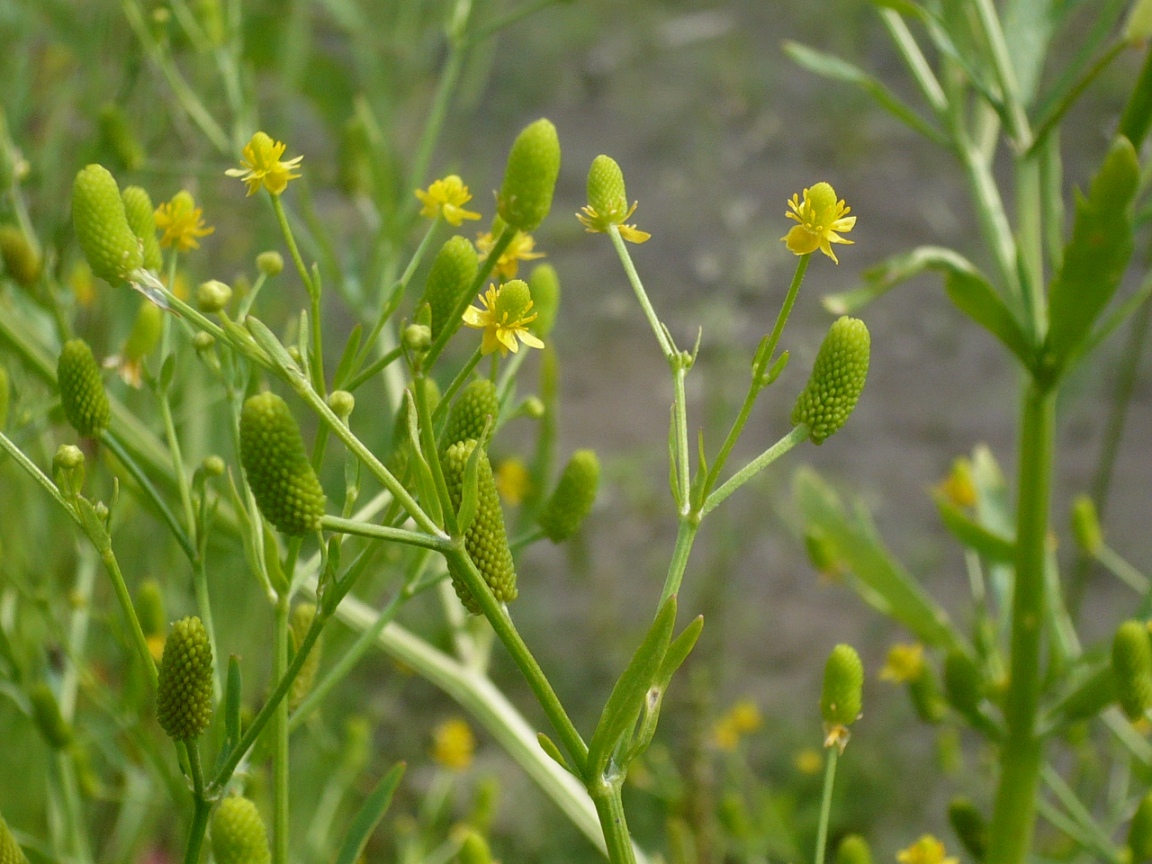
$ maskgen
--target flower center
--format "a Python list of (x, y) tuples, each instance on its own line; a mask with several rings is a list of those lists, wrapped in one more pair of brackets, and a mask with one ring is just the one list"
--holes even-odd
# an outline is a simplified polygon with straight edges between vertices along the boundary
[(515, 279), (505, 283), (500, 287), (493, 310), (493, 317), (498, 324), (505, 325), (514, 325), (524, 322), (532, 305), (529, 287), (523, 280)]

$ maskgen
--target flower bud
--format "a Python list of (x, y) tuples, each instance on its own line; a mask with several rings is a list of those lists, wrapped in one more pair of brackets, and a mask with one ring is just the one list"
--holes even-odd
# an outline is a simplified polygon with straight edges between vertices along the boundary
[(57, 379), (63, 408), (68, 421), (82, 437), (96, 437), (109, 425), (111, 417), (110, 405), (104, 386), (99, 367), (87, 343), (80, 339), (74, 339), (65, 343), (57, 363)]
[(1120, 625), (1115, 634), (1112, 647), (1112, 667), (1118, 701), (1126, 716), (1134, 722), (1144, 716), (1145, 711), (1152, 706), (1152, 648), (1147, 627), (1142, 621), (1130, 620)]
[(402, 341), (405, 348), (412, 353), (428, 351), (432, 343), (432, 330), (430, 326), (419, 324), (411, 324), (404, 329), (402, 335)]
[(163, 311), (152, 302), (146, 300), (141, 302), (131, 330), (123, 346), (122, 353), (124, 359), (130, 361), (139, 361), (153, 351), (159, 344), (163, 330)]
[(825, 667), (821, 700), (821, 710), (824, 721), (829, 727), (850, 725), (857, 720), (861, 713), (862, 705), (863, 669), (861, 660), (855, 649), (846, 644), (838, 644), (831, 653)]
[(0, 229), (0, 257), (5, 271), (16, 284), (25, 289), (33, 288), (39, 281), (42, 271), (42, 258), (23, 231), (16, 225), (2, 225)]
[(492, 860), (491, 852), (488, 844), (484, 837), (474, 830), (468, 830), (463, 840), (456, 860), (461, 864), (491, 864)]
[(868, 330), (862, 321), (844, 316), (831, 326), (818, 352), (808, 383), (798, 398), (791, 415), (793, 425), (806, 425), (813, 443), (818, 445), (842, 427), (854, 409), (865, 383), (869, 362), (870, 340)]
[(1082, 551), (1089, 555), (1095, 555), (1103, 544), (1103, 533), (1098, 518), (1095, 502), (1088, 495), (1079, 495), (1073, 503), (1071, 516), (1073, 535), (1077, 545)]
[(628, 210), (628, 204), (624, 179), (620, 167), (613, 158), (602, 154), (593, 159), (587, 178), (587, 197), (589, 206), (602, 218), (609, 222), (621, 222)]
[(580, 450), (573, 454), (561, 475), (556, 488), (540, 513), (539, 523), (546, 536), (554, 543), (562, 542), (575, 534), (593, 507), (599, 483), (600, 467), (596, 453), (591, 450)]
[(202, 352), (213, 348), (215, 341), (215, 337), (210, 333), (200, 331), (195, 334), (192, 339), (192, 345), (197, 352)]
[(545, 415), (547, 411), (545, 404), (538, 396), (529, 396), (523, 401), (521, 410), (524, 416), (537, 420), (542, 419)]
[(1152, 860), (1152, 792), (1149, 792), (1140, 802), (1132, 818), (1126, 844), (1131, 853), (1131, 864), (1139, 864)]
[(83, 452), (77, 446), (63, 444), (58, 447), (53, 460), (53, 472), (65, 471), (70, 472), (84, 467), (85, 459)]
[(116, 181), (109, 171), (98, 164), (91, 164), (80, 171), (74, 180), (72, 208), (74, 231), (94, 274), (115, 285), (128, 281), (132, 273), (143, 266), (142, 245), (127, 221), (124, 204)]
[(221, 801), (213, 815), (211, 826), (211, 845), (216, 864), (269, 864), (271, 858), (265, 826), (255, 804), (247, 798), (232, 796)]
[(967, 654), (961, 651), (952, 651), (946, 656), (944, 664), (944, 684), (945, 694), (950, 704), (963, 715), (970, 716), (977, 713), (984, 698), (985, 688), (983, 674), (974, 660)]
[(98, 118), (98, 124), (101, 143), (110, 155), (115, 157), (118, 168), (133, 171), (140, 167), (145, 160), (145, 154), (137, 138), (129, 125), (126, 117), (119, 105), (109, 102), (100, 107)]
[(201, 469), (207, 477), (217, 477), (221, 476), (225, 473), (226, 467), (223, 459), (217, 455), (210, 455), (205, 457), (201, 464)]
[(10, 379), (6, 367), (0, 365), (0, 432), (4, 429), (7, 423), (11, 396), (10, 395)]
[(245, 474), (261, 511), (267, 520), (285, 534), (298, 536), (317, 531), (326, 506), (325, 495), (305, 450), (299, 427), (283, 399), (271, 392), (264, 392), (248, 399), (242, 408), (240, 426), (240, 455)]
[(470, 439), (480, 441), (490, 417), (492, 433), (499, 411), (499, 403), (496, 385), (490, 379), (480, 378), (474, 380), (463, 389), (451, 406), (441, 441), (442, 452), (452, 445)]
[[(479, 457), (476, 513), (465, 535), (465, 548), (482, 577), (498, 601), (508, 603), (517, 598), (516, 575), (494, 478), (487, 455), (482, 450)], [(453, 444), (446, 452), (443, 458), (444, 473), (453, 507), (458, 509), (462, 500), (464, 476), (466, 465), (477, 443), (473, 438)], [(449, 570), (457, 595), (465, 607), (475, 615), (482, 610), (462, 578), (450, 563)]]
[(355, 398), (353, 394), (345, 390), (336, 390), (329, 394), (327, 401), (333, 412), (341, 419), (347, 419), (351, 414), (355, 407)]
[(73, 741), (73, 731), (61, 714), (57, 700), (50, 686), (45, 682), (39, 682), (31, 686), (28, 694), (32, 707), (33, 718), (38, 730), (51, 748), (58, 750), (66, 749)]
[(0, 816), (0, 864), (29, 864), (28, 860), (9, 828), (5, 820)]
[[(292, 685), (289, 697), (289, 710), (293, 711), (300, 705), (311, 690), (319, 667), (322, 636), (314, 644)], [(290, 634), (294, 651), (299, 651), (305, 637), (314, 620), (316, 612), (316, 605), (312, 603), (300, 603), (292, 611), (290, 622)]]
[(848, 834), (840, 842), (836, 850), (835, 864), (872, 864), (873, 860), (870, 848), (867, 842), (860, 834)]
[(962, 797), (952, 799), (948, 807), (948, 817), (953, 830), (964, 847), (976, 862), (982, 862), (986, 855), (988, 843), (988, 827), (982, 814), (970, 800)]
[(280, 252), (272, 250), (263, 252), (258, 255), (256, 259), (256, 263), (258, 270), (266, 276), (271, 277), (278, 275), (283, 271), (284, 265), (283, 257)]
[(150, 271), (159, 272), (162, 268), (162, 257), (161, 248), (156, 233), (155, 208), (147, 190), (137, 186), (130, 186), (123, 189), (122, 198), (128, 223), (134, 233), (142, 244), (143, 266)]
[(230, 286), (217, 280), (210, 280), (200, 284), (197, 289), (197, 303), (200, 310), (208, 314), (220, 312), (226, 308), (232, 297), (232, 290)]
[(454, 333), (462, 324), (464, 320), (454, 313), (465, 297), (469, 296), (478, 267), (478, 258), (475, 248), (469, 240), (461, 236), (454, 236), (445, 243), (436, 256), (429, 271), (421, 304), (427, 303), (431, 310), (431, 329), (433, 338), (437, 338), (445, 328)]
[(538, 227), (549, 212), (561, 161), (561, 151), (555, 127), (549, 120), (542, 118), (524, 128), (515, 140), (509, 155), (503, 182), (497, 201), (498, 214), (507, 224), (529, 234)]
[(212, 649), (204, 625), (198, 617), (187, 617), (172, 624), (164, 648), (157, 689), (157, 719), (164, 731), (176, 741), (185, 741), (197, 738), (207, 727), (212, 717), (213, 665)]
[(547, 338), (552, 330), (557, 316), (561, 294), (560, 284), (555, 268), (549, 264), (541, 264), (534, 268), (529, 278), (528, 283), (537, 318), (529, 324), (530, 331), (543, 340)]

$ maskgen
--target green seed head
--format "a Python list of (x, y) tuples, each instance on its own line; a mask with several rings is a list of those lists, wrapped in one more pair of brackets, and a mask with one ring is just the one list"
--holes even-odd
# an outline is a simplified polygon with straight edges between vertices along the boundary
[(836, 321), (831, 327), (820, 348), (807, 385), (798, 398), (791, 414), (791, 422), (795, 425), (805, 425), (809, 430), (812, 441), (818, 445), (842, 427), (854, 409), (865, 383), (869, 363), (870, 341), (868, 330), (862, 321), (845, 316)]
[(1152, 859), (1152, 792), (1149, 792), (1140, 802), (1133, 816), (1130, 826), (1127, 841), (1127, 846), (1131, 853), (1131, 864), (1141, 864)]
[(132, 273), (144, 266), (142, 245), (128, 222), (123, 201), (116, 180), (106, 168), (93, 163), (81, 170), (74, 180), (72, 209), (74, 230), (94, 274), (115, 285), (128, 281)]
[(441, 447), (442, 451), (454, 444), (470, 439), (480, 441), (490, 417), (493, 429), (499, 412), (499, 403), (496, 385), (489, 378), (481, 378), (473, 381), (464, 388), (452, 404), (443, 434)]
[(431, 310), (431, 325), (433, 338), (437, 338), (444, 329), (454, 332), (463, 324), (462, 318), (454, 313), (457, 307), (469, 293), (478, 268), (478, 258), (474, 245), (464, 236), (454, 236), (445, 243), (434, 260), (428, 275), (421, 303), (427, 303)]
[(548, 119), (540, 119), (526, 127), (515, 140), (509, 155), (503, 182), (497, 201), (498, 213), (505, 222), (525, 233), (531, 233), (540, 225), (549, 212), (561, 161), (561, 151), (555, 127)]
[(163, 311), (151, 301), (143, 300), (140, 305), (131, 330), (123, 346), (122, 353), (125, 360), (138, 361), (152, 352), (159, 344), (163, 329)]
[(41, 257), (20, 228), (14, 225), (2, 225), (0, 229), (0, 257), (5, 271), (13, 281), (23, 288), (28, 289), (33, 288), (39, 281), (42, 271), (42, 261)]
[(600, 467), (596, 453), (590, 449), (575, 452), (565, 467), (555, 490), (540, 513), (539, 522), (546, 536), (554, 543), (562, 542), (575, 534), (592, 509), (598, 488)]
[(28, 864), (28, 860), (10, 830), (5, 820), (0, 816), (0, 864)]
[(623, 220), (628, 210), (628, 203), (624, 179), (620, 168), (614, 159), (606, 155), (599, 155), (592, 162), (587, 179), (587, 196), (589, 205), (599, 217), (607, 222), (617, 223)]
[(857, 720), (861, 713), (862, 705), (863, 669), (861, 660), (855, 649), (846, 644), (838, 644), (831, 653), (825, 667), (821, 700), (821, 710), (824, 721), (828, 726), (848, 726)]
[(1112, 667), (1118, 701), (1126, 716), (1134, 722), (1144, 716), (1145, 711), (1152, 707), (1152, 645), (1147, 628), (1143, 622), (1131, 620), (1120, 625), (1114, 637), (1112, 648)]
[[(480, 452), (478, 470), (477, 507), (475, 516), (465, 535), (465, 548), (486, 583), (498, 601), (510, 602), (518, 596), (515, 571), (493, 473), (486, 453)], [(471, 440), (457, 442), (449, 448), (443, 458), (444, 473), (453, 506), (459, 508), (462, 498), (465, 467), (478, 442)], [(450, 568), (450, 573), (456, 593), (465, 607), (474, 614), (479, 614), (481, 609), (462, 578)]]
[(300, 536), (318, 530), (326, 505), (325, 495), (305, 450), (299, 427), (283, 399), (270, 391), (249, 398), (243, 406), (240, 425), (241, 462), (250, 487), (265, 518), (285, 534)]
[(47, 743), (54, 749), (62, 750), (68, 747), (73, 739), (72, 729), (62, 715), (58, 703), (50, 686), (44, 682), (39, 682), (31, 686), (28, 694), (32, 707), (34, 722)]
[(204, 625), (198, 617), (187, 617), (172, 624), (163, 652), (157, 691), (157, 719), (164, 731), (176, 741), (185, 741), (197, 738), (207, 727), (212, 717), (213, 663), (211, 646)]
[(82, 437), (95, 437), (109, 425), (111, 415), (110, 406), (98, 365), (87, 343), (80, 339), (74, 339), (65, 343), (58, 361), (57, 376), (63, 409), (69, 422)]
[(558, 312), (561, 295), (560, 283), (555, 268), (548, 264), (541, 264), (534, 268), (529, 278), (528, 283), (537, 318), (528, 324), (531, 332), (542, 339), (546, 339), (552, 331)]
[(144, 151), (129, 125), (124, 113), (116, 103), (106, 103), (100, 108), (98, 122), (101, 142), (109, 154), (115, 157), (117, 167), (131, 172), (142, 165), (145, 159)]
[[(289, 710), (294, 710), (301, 704), (312, 688), (321, 658), (322, 636), (315, 643), (292, 685), (289, 700)], [(300, 603), (293, 609), (290, 624), (290, 632), (294, 651), (298, 651), (315, 617), (317, 607), (312, 603)]]
[(211, 845), (216, 864), (269, 864), (271, 857), (265, 827), (256, 805), (246, 798), (232, 796), (221, 801), (213, 815), (211, 826)]
[(1090, 555), (1095, 555), (1103, 544), (1103, 533), (1099, 522), (1095, 503), (1088, 495), (1080, 495), (1075, 500), (1072, 507), (1072, 527), (1073, 535), (1077, 545), (1081, 550)]
[(122, 195), (126, 217), (133, 232), (142, 243), (143, 259), (143, 266), (150, 271), (159, 272), (162, 268), (162, 256), (160, 244), (156, 235), (155, 208), (147, 191), (137, 186), (131, 186), (124, 189)]
[(946, 696), (950, 704), (963, 715), (972, 715), (977, 713), (984, 698), (985, 684), (983, 675), (978, 665), (968, 654), (960, 651), (953, 651), (946, 656), (944, 664), (944, 687)]
[(870, 848), (866, 840), (858, 834), (851, 834), (844, 837), (838, 845), (834, 864), (872, 864), (873, 860)]
[(281, 253), (274, 251), (267, 251), (259, 254), (256, 259), (256, 263), (258, 270), (266, 276), (270, 277), (278, 275), (283, 271), (284, 263)]
[(982, 862), (986, 855), (988, 843), (988, 827), (983, 815), (971, 801), (962, 797), (956, 797), (950, 803), (948, 809), (948, 817), (953, 830), (964, 847), (976, 862)]

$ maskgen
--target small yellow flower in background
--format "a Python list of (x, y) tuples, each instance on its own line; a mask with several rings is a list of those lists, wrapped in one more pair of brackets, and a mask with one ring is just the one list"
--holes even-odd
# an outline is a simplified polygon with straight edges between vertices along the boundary
[(879, 674), (880, 680), (888, 680), (899, 683), (917, 681), (924, 672), (923, 645), (918, 643), (900, 643), (892, 646), (888, 653), (885, 665)]
[[(516, 278), (518, 271), (519, 261), (529, 261), (545, 257), (544, 253), (534, 252), (535, 240), (531, 235), (518, 231), (499, 258), (494, 268), (494, 275), (506, 280)], [(479, 260), (484, 262), (496, 244), (495, 232), (479, 232), (476, 243)]]
[(243, 150), (241, 162), (244, 167), (225, 170), (226, 175), (242, 179), (248, 185), (247, 196), (254, 195), (262, 186), (274, 195), (280, 195), (285, 189), (289, 181), (302, 176), (292, 172), (298, 168), (303, 156), (298, 156), (286, 161), (280, 159), (286, 149), (286, 144), (274, 140), (265, 133), (261, 131), (255, 133)]
[(416, 190), (415, 195), (424, 205), (420, 215), (429, 218), (435, 218), (442, 214), (446, 222), (455, 227), (459, 227), (465, 219), (474, 220), (481, 218), (481, 214), (464, 209), (464, 205), (473, 197), (459, 175), (449, 175), (444, 178), (433, 182), (426, 190)]
[(786, 213), (787, 217), (798, 222), (782, 239), (790, 251), (797, 255), (806, 255), (819, 250), (838, 264), (838, 260), (830, 244), (851, 244), (855, 241), (844, 239), (835, 232), (848, 232), (852, 230), (856, 222), (856, 217), (847, 215), (850, 211), (843, 200), (838, 200), (832, 186), (824, 181), (803, 190), (803, 201), (795, 193), (787, 204), (792, 212)]
[(937, 485), (936, 490), (952, 503), (959, 507), (973, 507), (977, 502), (977, 493), (972, 476), (972, 466), (971, 461), (963, 457), (958, 457), (953, 461), (949, 475)]
[(531, 476), (527, 467), (521, 459), (515, 457), (511, 457), (501, 461), (494, 472), (497, 491), (505, 503), (512, 507), (521, 503), (531, 488)]
[(212, 234), (215, 228), (204, 224), (201, 209), (196, 207), (193, 197), (187, 190), (181, 190), (170, 201), (160, 204), (155, 211), (155, 219), (156, 227), (163, 232), (159, 241), (162, 248), (175, 247), (180, 253), (199, 248), (198, 238)]
[(739, 700), (713, 725), (712, 736), (713, 744), (719, 749), (726, 752), (734, 752), (743, 736), (757, 730), (762, 725), (762, 717), (756, 705), (750, 700)]
[(163, 655), (163, 651), (166, 641), (166, 636), (163, 634), (156, 634), (146, 637), (146, 644), (150, 653), (155, 661), (159, 663)]
[(517, 338), (527, 346), (535, 348), (544, 348), (544, 343), (529, 331), (528, 325), (538, 317), (534, 311), (529, 314), (533, 304), (527, 284), (519, 279), (503, 283), (499, 288), (491, 286), (479, 298), (484, 308), (470, 307), (462, 315), (466, 326), (484, 331), (481, 348), (482, 355), (488, 355), (499, 348), (502, 356), (507, 356), (508, 352), (517, 353), (519, 349)]
[(471, 764), (476, 746), (476, 740), (468, 722), (456, 716), (443, 722), (433, 729), (432, 759), (440, 765), (451, 770), (460, 771), (467, 769)]
[(947, 856), (944, 844), (932, 835), (926, 833), (912, 845), (898, 853), (896, 857), (899, 864), (959, 864), (959, 858)]
[(96, 298), (96, 282), (90, 266), (85, 259), (80, 258), (73, 264), (68, 273), (67, 282), (72, 291), (78, 305), (85, 307), (92, 305)]
[(824, 764), (823, 756), (821, 752), (813, 748), (807, 748), (798, 752), (794, 758), (794, 764), (798, 771), (807, 775), (816, 775), (820, 773)]

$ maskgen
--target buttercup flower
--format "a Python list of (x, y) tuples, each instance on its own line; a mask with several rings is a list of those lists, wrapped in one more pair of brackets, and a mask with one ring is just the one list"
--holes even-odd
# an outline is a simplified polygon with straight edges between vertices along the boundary
[(243, 168), (228, 169), (225, 173), (229, 176), (241, 178), (248, 186), (247, 195), (254, 195), (262, 186), (274, 195), (281, 195), (289, 181), (302, 176), (292, 171), (298, 168), (303, 156), (298, 156), (283, 162), (280, 158), (287, 148), (284, 143), (275, 141), (263, 131), (255, 133), (243, 150), (242, 157)]
[(458, 771), (466, 769), (471, 763), (476, 745), (475, 737), (467, 722), (459, 718), (452, 718), (438, 725), (433, 732), (433, 740), (432, 759), (444, 767)]
[(600, 155), (593, 162), (590, 168), (587, 181), (588, 204), (582, 208), (582, 213), (577, 214), (577, 219), (585, 226), (587, 231), (595, 233), (607, 233), (610, 225), (616, 225), (623, 239), (638, 244), (647, 241), (651, 235), (638, 229), (633, 225), (623, 224), (636, 209), (638, 202), (628, 205), (624, 178), (619, 166), (610, 156)]
[(420, 215), (429, 218), (435, 218), (440, 214), (452, 226), (459, 227), (464, 220), (475, 220), (481, 218), (481, 214), (464, 209), (464, 205), (473, 197), (459, 176), (454, 174), (435, 181), (425, 190), (416, 190), (415, 195), (424, 205)]
[(798, 222), (782, 239), (790, 251), (797, 255), (805, 255), (819, 250), (838, 264), (838, 260), (830, 244), (851, 244), (855, 242), (842, 238), (837, 232), (847, 233), (852, 230), (856, 222), (856, 217), (847, 215), (850, 211), (843, 200), (838, 200), (832, 185), (821, 181), (810, 188), (803, 189), (803, 202), (795, 193), (787, 204), (792, 212), (786, 213), (787, 217)]
[[(534, 252), (535, 240), (531, 235), (518, 231), (497, 261), (493, 271), (500, 279), (514, 279), (517, 275), (519, 261), (535, 260), (544, 257), (544, 253)], [(477, 236), (476, 246), (479, 260), (484, 262), (494, 247), (496, 242), (495, 232), (480, 232)], [(499, 226), (502, 232), (504, 226)]]
[(212, 234), (215, 228), (204, 224), (202, 217), (202, 209), (196, 207), (192, 196), (187, 190), (181, 190), (170, 201), (160, 204), (155, 211), (155, 226), (163, 232), (159, 242), (161, 247), (167, 248), (175, 246), (178, 251), (185, 252), (199, 248), (198, 238)]
[(479, 298), (484, 308), (469, 307), (462, 316), (466, 326), (484, 330), (481, 348), (482, 354), (487, 355), (498, 349), (502, 356), (507, 356), (508, 352), (517, 353), (519, 348), (517, 338), (529, 347), (544, 348), (544, 343), (530, 332), (527, 325), (536, 319), (536, 313), (530, 311), (533, 305), (527, 284), (521, 280), (511, 280), (497, 288), (492, 286)]
[(897, 854), (897, 861), (901, 864), (959, 864), (959, 859), (951, 856), (946, 857), (944, 844), (932, 835), (926, 833), (913, 844)]
[(757, 705), (749, 700), (742, 700), (735, 703), (713, 726), (712, 735), (714, 745), (722, 751), (731, 752), (735, 751), (742, 737), (757, 730), (763, 721)]
[(879, 674), (880, 680), (889, 680), (897, 683), (914, 681), (919, 679), (924, 670), (923, 645), (916, 643), (903, 643), (893, 645), (888, 653), (885, 665)]
[(531, 487), (531, 477), (528, 469), (522, 460), (515, 457), (510, 457), (500, 462), (495, 471), (495, 480), (497, 491), (504, 502), (512, 506), (522, 503)]
[(599, 215), (590, 205), (585, 205), (582, 209), (582, 213), (577, 214), (577, 218), (586, 228), (587, 232), (598, 233), (607, 233), (609, 224), (617, 224), (618, 231), (624, 240), (638, 244), (646, 242), (651, 236), (650, 232), (645, 232), (630, 224), (624, 224), (623, 220), (628, 219), (636, 209), (639, 201), (632, 203), (629, 209), (621, 216), (619, 221)]

